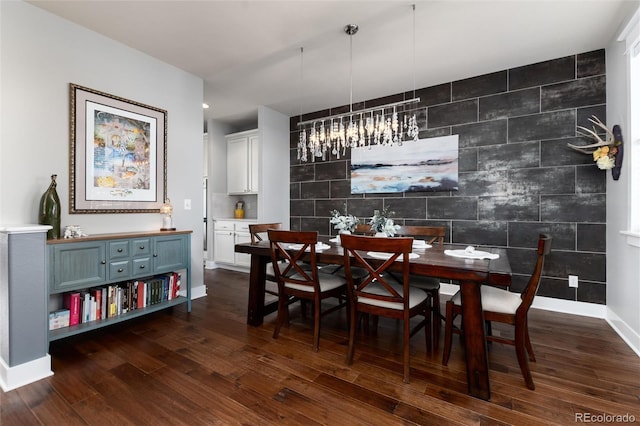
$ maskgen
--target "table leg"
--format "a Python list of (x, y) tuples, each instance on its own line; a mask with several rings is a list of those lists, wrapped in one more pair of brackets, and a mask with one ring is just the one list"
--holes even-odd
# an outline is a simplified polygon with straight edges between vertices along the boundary
[(484, 317), (482, 309), (480, 285), (478, 282), (468, 281), (460, 282), (463, 332), (464, 339), (467, 373), (468, 389), (469, 395), (486, 400), (490, 400), (490, 389), (489, 382), (487, 348), (484, 324)]
[(252, 254), (251, 259), (250, 277), (249, 282), (250, 282), (247, 315), (247, 324), (254, 326), (259, 326), (263, 324), (263, 320), (265, 313), (265, 288), (266, 266), (270, 259), (266, 257)]

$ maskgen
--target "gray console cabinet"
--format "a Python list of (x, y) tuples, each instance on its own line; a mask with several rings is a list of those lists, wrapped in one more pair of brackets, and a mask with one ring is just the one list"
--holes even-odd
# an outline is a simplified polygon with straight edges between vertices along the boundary
[(186, 297), (182, 296), (172, 300), (140, 309), (136, 309), (115, 317), (93, 321), (59, 329), (49, 331), (49, 341), (55, 340), (143, 315), (183, 303), (187, 303), (187, 310), (191, 312), (191, 274), (190, 235), (192, 231), (165, 231), (161, 232), (116, 234), (105, 234), (75, 239), (60, 239), (47, 241), (49, 272), (49, 292), (50, 298), (65, 292), (78, 291), (120, 282), (172, 272), (184, 271), (182, 278), (182, 292), (186, 288)]

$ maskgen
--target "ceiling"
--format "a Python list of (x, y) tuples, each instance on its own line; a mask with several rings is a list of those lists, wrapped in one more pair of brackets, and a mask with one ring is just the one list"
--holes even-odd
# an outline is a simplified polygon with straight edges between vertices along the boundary
[[(604, 48), (617, 34), (623, 21), (638, 5), (638, 1), (605, 0), (585, 1), (578, 0), (532, 1), (518, 0), (486, 1), (257, 1), (155, 1), (151, 0), (131, 1), (47, 0), (30, 3), (200, 77), (204, 80), (204, 101), (210, 105), (204, 116), (240, 127), (256, 119), (258, 105), (264, 105), (290, 116), (347, 104), (366, 100), (573, 54)], [(352, 37), (352, 49), (350, 55), (350, 37), (343, 31), (346, 24), (359, 24), (359, 32)], [(412, 29), (415, 16), (415, 43)], [(411, 3), (417, 4), (413, 15)]]

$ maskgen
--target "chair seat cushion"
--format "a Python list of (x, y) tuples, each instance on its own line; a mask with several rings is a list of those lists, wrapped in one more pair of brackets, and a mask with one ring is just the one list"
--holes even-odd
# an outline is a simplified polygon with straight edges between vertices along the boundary
[[(275, 281), (276, 281), (274, 267), (272, 262), (269, 262), (266, 266), (266, 271), (265, 269), (266, 275), (268, 280)], [(303, 270), (311, 271), (311, 266), (307, 263), (299, 262), (298, 264), (300, 265)], [(283, 267), (280, 268), (283, 269)]]
[(410, 286), (422, 289), (428, 291), (436, 291), (440, 289), (440, 281), (438, 278), (421, 276), (410, 275)]
[[(509, 314), (515, 314), (522, 301), (520, 295), (521, 294), (514, 293), (491, 286), (483, 285), (481, 288), (481, 295), (482, 307), (484, 311), (488, 311)], [(460, 305), (461, 300), (460, 291), (458, 291), (451, 299), (455, 305)]]
[[(323, 292), (329, 291), (339, 287), (345, 285), (345, 281), (340, 277), (332, 274), (328, 274), (319, 272), (318, 277), (320, 287), (320, 291)], [(311, 292), (315, 291), (314, 290), (313, 286), (307, 285), (303, 285), (292, 283), (285, 283), (285, 287), (303, 291)], [(305, 279), (298, 274), (294, 274), (291, 278), (296, 279)]]
[[(390, 302), (359, 296), (357, 302), (386, 308), (399, 310), (403, 310), (404, 308), (403, 304)], [(412, 308), (421, 303), (428, 297), (427, 293), (421, 289), (409, 287), (409, 307)], [(375, 282), (366, 287), (365, 292), (378, 295), (389, 295), (389, 292), (379, 283)], [(403, 294), (403, 286), (398, 284), (389, 283), (391, 287), (401, 295)]]

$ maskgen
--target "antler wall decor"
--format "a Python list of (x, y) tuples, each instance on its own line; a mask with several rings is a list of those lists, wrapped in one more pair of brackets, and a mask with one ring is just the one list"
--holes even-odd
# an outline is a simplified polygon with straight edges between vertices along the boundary
[[(611, 169), (613, 179), (618, 180), (620, 176), (623, 154), (623, 143), (620, 126), (614, 125), (613, 129), (609, 130), (605, 124), (594, 115), (588, 120), (595, 125), (592, 130), (582, 126), (578, 126), (577, 131), (580, 135), (595, 139), (596, 143), (585, 145), (576, 145), (568, 143), (567, 145), (571, 148), (582, 153), (592, 155), (594, 160), (599, 168), (603, 170)], [(597, 132), (597, 128), (605, 131), (606, 136), (604, 141)]]

